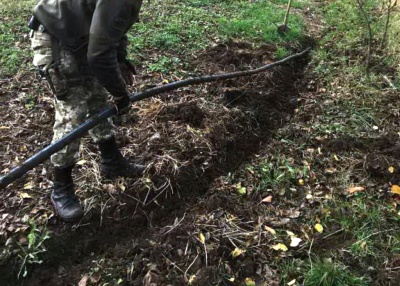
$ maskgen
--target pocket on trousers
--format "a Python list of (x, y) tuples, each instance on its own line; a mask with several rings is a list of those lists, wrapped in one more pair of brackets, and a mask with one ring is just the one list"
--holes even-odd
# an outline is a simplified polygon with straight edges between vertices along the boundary
[(31, 31), (31, 47), (33, 51), (34, 55), (33, 60), (33, 65), (37, 67), (49, 65), (53, 60), (52, 55), (52, 36), (46, 33), (35, 31)]

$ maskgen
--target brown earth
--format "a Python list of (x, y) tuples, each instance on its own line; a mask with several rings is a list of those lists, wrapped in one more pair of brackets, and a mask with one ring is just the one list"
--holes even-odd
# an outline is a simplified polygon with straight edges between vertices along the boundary
[[(1, 242), (8, 242), (10, 252), (3, 252), (0, 267), (0, 285), (89, 285), (118, 285), (118, 277), (123, 279), (122, 285), (242, 285), (246, 278), (251, 278), (259, 285), (279, 285), (279, 272), (274, 263), (287, 257), (306, 258), (307, 248), (278, 254), (271, 247), (274, 238), (264, 227), (284, 228), (313, 237), (313, 247), (327, 253), (334, 247), (344, 259), (349, 259), (340, 248), (353, 242), (335, 229), (324, 235), (316, 234), (299, 222), (321, 217), (324, 210), (319, 200), (305, 200), (306, 187), (298, 184), (301, 173), (293, 177), (291, 193), (277, 195), (280, 191), (271, 187), (254, 190), (260, 178), (249, 166), (259, 166), (265, 160), (272, 163), (280, 162), (279, 154), (284, 154), (298, 164), (307, 160), (313, 168), (306, 180), (316, 196), (325, 197), (333, 192), (328, 183), (332, 172), (343, 166), (325, 158), (340, 153), (353, 153), (347, 162), (355, 169), (353, 181), (371, 175), (374, 186), (388, 186), (399, 181), (396, 174), (387, 173), (387, 165), (399, 168), (400, 153), (396, 145), (398, 125), (393, 124), (382, 137), (357, 136), (340, 138), (310, 136), (314, 119), (321, 115), (324, 108), (321, 98), (325, 95), (310, 71), (309, 58), (304, 58), (257, 75), (204, 85), (188, 87), (136, 104), (132, 116), (119, 122), (118, 140), (126, 156), (133, 157), (149, 166), (145, 174), (135, 179), (102, 180), (99, 174), (97, 149), (87, 137), (83, 138), (81, 162), (74, 172), (77, 189), (87, 212), (82, 221), (74, 225), (62, 223), (54, 216), (48, 196), (51, 188), (51, 169), (48, 162), (36, 168), (6, 189), (0, 204), (0, 230)], [(0, 99), (3, 107), (0, 112), (0, 157), (1, 171), (5, 173), (49, 144), (54, 111), (44, 83), (26, 72), (15, 76), (13, 80), (0, 83), (5, 93)], [(195, 74), (214, 74), (258, 67), (274, 60), (275, 47), (266, 45), (257, 47), (246, 43), (228, 42), (204, 51), (191, 61)], [(44, 263), (28, 265), (28, 276), (17, 281), (16, 276), (21, 268), (21, 259), (16, 259), (18, 243), (26, 247), (29, 231), (32, 227), (27, 218), (33, 219), (38, 233), (45, 224), (52, 233), (51, 238), (45, 241), (46, 252), (39, 254)], [(154, 74), (137, 76), (138, 89), (159, 84), (165, 79), (172, 81), (176, 78)], [(400, 281), (397, 272), (388, 274), (377, 271), (373, 275), (377, 286)], [(361, 273), (368, 266), (352, 260), (351, 265)], [(396, 95), (388, 93), (385, 99), (388, 105), (398, 102)], [(388, 113), (388, 121), (397, 122), (399, 114)], [(272, 202), (266, 205), (259, 202), (272, 193)], [(237, 248), (247, 251), (235, 257), (231, 254)], [(246, 194), (237, 194), (241, 186), (246, 186)], [(395, 267), (396, 257), (388, 257)], [(315, 156), (319, 147), (323, 151)]]
[[(236, 240), (240, 242), (254, 234), (253, 220), (260, 215), (256, 200), (244, 201), (232, 195), (232, 185), (222, 178), (230, 172), (234, 172), (252, 160), (272, 139), (276, 130), (289, 122), (297, 105), (306, 58), (250, 77), (182, 89), (152, 100), (138, 104), (136, 116), (122, 124), (118, 138), (127, 155), (137, 154), (139, 160), (149, 164), (147, 174), (140, 179), (104, 182), (98, 179), (96, 147), (84, 138), (82, 156), (86, 161), (76, 172), (77, 187), (88, 212), (80, 223), (72, 226), (59, 221), (53, 216), (48, 197), (50, 186), (49, 163), (37, 168), (9, 187), (0, 208), (1, 213), (7, 219), (1, 231), (6, 239), (19, 227), (20, 242), (24, 242), (28, 227), (22, 216), (28, 215), (43, 223), (47, 221), (53, 237), (45, 243), (47, 250), (43, 257), (43, 264), (29, 268), (29, 277), (12, 282), (20, 265), (10, 263), (2, 267), (0, 276), (5, 284), (16, 285), (75, 285), (86, 276), (93, 284), (103, 275), (90, 273), (93, 261), (100, 259), (111, 276), (127, 278), (129, 285), (186, 285), (192, 275), (196, 275), (195, 285), (230, 283), (226, 278), (236, 272), (240, 281), (254, 273), (260, 281), (275, 281), (267, 285), (278, 285), (276, 272), (268, 266), (269, 247), (255, 246), (253, 255), (243, 260), (232, 259), (231, 252)], [(44, 147), (50, 139), (53, 111), (49, 95), (41, 90), (32, 90), (32, 86), (43, 87), (43, 83), (28, 74), (22, 74), (6, 85), (9, 109), (4, 110), (0, 117), (12, 127), (3, 130), (1, 138), (3, 146), (1, 161), (4, 170), (8, 170)], [(230, 42), (215, 47), (199, 55), (193, 62), (199, 74), (212, 74), (254, 68), (273, 61), (274, 48), (270, 46), (253, 47), (249, 44)], [(207, 235), (207, 250), (199, 239), (199, 231)], [(28, 100), (34, 100), (34, 108), (28, 107)], [(26, 93), (34, 93), (31, 98), (26, 99)], [(264, 234), (259, 239), (268, 241)]]

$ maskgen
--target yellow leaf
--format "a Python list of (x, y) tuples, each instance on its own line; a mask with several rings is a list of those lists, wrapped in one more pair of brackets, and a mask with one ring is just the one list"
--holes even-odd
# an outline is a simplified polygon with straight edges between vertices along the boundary
[(397, 185), (392, 185), (391, 188), (391, 193), (397, 194), (400, 195), (400, 187)]
[(269, 232), (273, 235), (276, 235), (276, 231), (270, 227), (266, 226), (264, 226), (264, 229)]
[(291, 240), (290, 247), (297, 247), (300, 243), (300, 242), (303, 240), (297, 237), (291, 237)]
[(76, 165), (83, 165), (88, 161), (84, 160), (79, 160), (81, 161), (76, 162)]
[(296, 279), (294, 279), (286, 284), (289, 286), (291, 286), (295, 284), (296, 283)]
[(170, 82), (166, 79), (163, 79), (162, 82), (164, 84), (168, 84)]
[(303, 186), (304, 184), (304, 180), (303, 179), (299, 179), (298, 181), (298, 185)]
[(33, 182), (29, 182), (25, 184), (23, 188), (23, 189), (28, 190), (29, 189), (33, 189), (34, 185)]
[(334, 158), (336, 161), (339, 161), (339, 158), (335, 153)]
[(248, 286), (256, 286), (255, 281), (253, 279), (249, 278), (245, 278), (245, 285)]
[(237, 192), (239, 193), (237, 194), (244, 195), (246, 194), (246, 188), (244, 187), (240, 187), (242, 188), (238, 188)]
[(188, 284), (190, 285), (195, 281), (196, 277), (196, 275), (192, 275), (189, 277)]
[(228, 281), (233, 282), (236, 280), (234, 279), (236, 278), (232, 277), (228, 279)]
[(232, 257), (236, 257), (244, 253), (245, 252), (247, 251), (236, 247), (231, 253)]
[(390, 173), (394, 173), (394, 169), (395, 170), (393, 166), (389, 166), (388, 169), (388, 170)]
[(355, 187), (350, 187), (348, 190), (349, 193), (352, 194), (357, 192), (364, 191), (365, 189), (364, 187), (358, 186), (353, 186)]
[(125, 185), (121, 183), (121, 184), (118, 185), (118, 186), (121, 191), (125, 191), (126, 189)]
[(321, 224), (317, 224), (313, 227), (320, 233), (324, 232), (323, 231), (323, 226)]
[(332, 174), (336, 173), (337, 169), (336, 171), (336, 168), (332, 167), (325, 169), (325, 173), (328, 174)]
[(306, 197), (307, 200), (312, 200), (313, 199), (313, 195), (311, 194), (307, 194)]
[(0, 129), (10, 129), (10, 127), (6, 126), (0, 126)]
[(281, 250), (286, 252), (288, 249), (286, 245), (282, 243), (279, 243), (275, 245), (272, 247), (274, 250)]
[(262, 199), (261, 203), (268, 203), (272, 202), (272, 198), (274, 198), (270, 195), (271, 196), (268, 196), (263, 199)]
[(296, 235), (294, 233), (290, 231), (286, 231), (289, 236), (292, 237)]
[(31, 198), (31, 197), (28, 193), (24, 192), (20, 192), (19, 195), (22, 199), (27, 198)]
[(204, 244), (205, 244), (205, 237), (202, 232), (201, 234), (200, 232), (199, 237), (200, 241)]

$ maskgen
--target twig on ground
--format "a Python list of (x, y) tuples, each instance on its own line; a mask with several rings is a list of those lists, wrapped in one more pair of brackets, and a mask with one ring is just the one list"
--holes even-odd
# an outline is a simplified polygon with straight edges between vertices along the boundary
[(340, 229), (323, 237), (322, 240), (326, 239), (327, 238), (343, 231), (345, 229), (341, 228), (343, 229)]
[(185, 213), (182, 218), (182, 219), (176, 222), (176, 224), (175, 222), (173, 226), (168, 226), (166, 227), (171, 227), (169, 230), (164, 233), (165, 234), (167, 234), (173, 230), (178, 226), (180, 225), (180, 224), (185, 218), (186, 213)]
[(175, 263), (169, 259), (163, 254), (161, 255), (170, 263), (178, 270), (183, 274), (185, 274), (185, 272)]
[(188, 274), (187, 273), (196, 261), (199, 255), (198, 253), (192, 262), (188, 267), (185, 272), (184, 275)]

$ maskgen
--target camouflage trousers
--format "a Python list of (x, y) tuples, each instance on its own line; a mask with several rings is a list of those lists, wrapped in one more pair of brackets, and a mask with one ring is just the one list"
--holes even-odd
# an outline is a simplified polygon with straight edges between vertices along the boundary
[[(52, 37), (49, 34), (37, 31), (31, 32), (31, 46), (34, 53), (33, 64), (38, 67), (46, 67), (53, 86), (55, 113), (55, 122), (53, 128), (53, 137), (52, 142), (55, 142), (80, 125), (89, 117), (96, 114), (108, 106), (108, 94), (105, 89), (101, 86), (94, 76), (90, 74), (87, 64), (85, 51), (75, 52), (57, 46), (57, 61), (54, 60), (54, 45)], [(78, 139), (70, 144), (60, 151), (51, 156), (51, 163), (56, 167), (64, 167), (69, 166), (75, 163), (79, 155), (80, 140)], [(91, 138), (96, 142), (108, 139), (114, 135), (114, 127), (110, 118), (104, 121), (89, 131)]]

